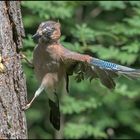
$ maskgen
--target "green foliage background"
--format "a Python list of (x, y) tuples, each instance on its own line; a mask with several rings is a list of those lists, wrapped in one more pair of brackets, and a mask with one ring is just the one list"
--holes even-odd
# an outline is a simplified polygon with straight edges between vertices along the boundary
[[(32, 54), (35, 44), (30, 37), (35, 33), (38, 26), (42, 21), (51, 20), (59, 21), (62, 26), (62, 35), (61, 42), (65, 47), (78, 52), (89, 54), (96, 57), (132, 67), (136, 68), (140, 68), (140, 1), (71, 1), (22, 1), (22, 13), (26, 36), (24, 40), (24, 45), (23, 52), (27, 55), (29, 59), (32, 59)], [(104, 139), (111, 138), (140, 138), (140, 81), (133, 81), (123, 77), (116, 79), (117, 86), (115, 90), (111, 91), (102, 86), (98, 80), (93, 80), (91, 83), (86, 80), (80, 83), (76, 83), (72, 76), (70, 79), (70, 91), (69, 95), (64, 95), (61, 99), (61, 111), (63, 115), (64, 123), (63, 121), (64, 131), (62, 134), (57, 134), (49, 123), (48, 105), (47, 100), (46, 93), (41, 94), (36, 100), (30, 109), (26, 111), (29, 134), (29, 138), (43, 138), (47, 139), (52, 138), (56, 138), (61, 135), (61, 137), (67, 139), (71, 138), (75, 139), (82, 138), (100, 138)], [(28, 93), (28, 99), (30, 100), (38, 86), (33, 70), (28, 67), (27, 64), (23, 61), (24, 70), (26, 74)]]

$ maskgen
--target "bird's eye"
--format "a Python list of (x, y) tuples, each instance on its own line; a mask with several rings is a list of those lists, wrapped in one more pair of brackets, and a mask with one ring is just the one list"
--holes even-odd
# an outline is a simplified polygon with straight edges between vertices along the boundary
[(54, 30), (56, 29), (52, 27), (47, 27), (43, 29), (42, 32), (42, 33), (47, 35), (47, 36), (51, 35)]
[(51, 33), (55, 30), (54, 29), (53, 27), (49, 28), (46, 29), (47, 33)]
[(46, 27), (47, 32), (49, 30), (51, 30), (51, 27)]
[(42, 33), (44, 33), (48, 30), (46, 28), (42, 30)]
[(54, 27), (51, 28), (54, 32), (55, 28)]

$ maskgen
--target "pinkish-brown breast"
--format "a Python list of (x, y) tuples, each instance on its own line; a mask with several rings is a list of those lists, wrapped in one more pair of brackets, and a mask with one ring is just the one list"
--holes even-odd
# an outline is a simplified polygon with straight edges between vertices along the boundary
[(34, 50), (33, 58), (33, 62), (35, 69), (35, 73), (37, 77), (37, 79), (41, 82), (44, 76), (49, 73), (54, 73), (58, 75), (58, 78), (62, 77), (62, 73), (64, 73), (64, 69), (60, 58), (60, 52), (59, 45), (50, 45), (46, 46), (45, 44), (39, 44)]

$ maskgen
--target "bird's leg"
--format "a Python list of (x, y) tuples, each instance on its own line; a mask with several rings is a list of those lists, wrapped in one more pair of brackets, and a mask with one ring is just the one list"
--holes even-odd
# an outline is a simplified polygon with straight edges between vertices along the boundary
[(33, 63), (26, 57), (28, 56), (26, 56), (22, 53), (20, 53), (21, 60), (22, 59), (24, 59), (31, 68), (34, 68)]
[(23, 106), (23, 110), (27, 110), (31, 105), (37, 96), (39, 96), (44, 89), (45, 89), (43, 85), (41, 85), (37, 90), (34, 95), (31, 101), (24, 107)]

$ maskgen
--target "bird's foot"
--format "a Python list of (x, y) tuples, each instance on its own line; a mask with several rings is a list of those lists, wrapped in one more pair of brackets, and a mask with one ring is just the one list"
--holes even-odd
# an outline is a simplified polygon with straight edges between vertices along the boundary
[(29, 102), (27, 105), (22, 108), (22, 110), (26, 110), (30, 108), (31, 104)]
[(33, 63), (26, 57), (28, 56), (25, 56), (21, 51), (20, 54), (20, 58), (25, 60), (27, 63), (29, 67), (34, 68)]

